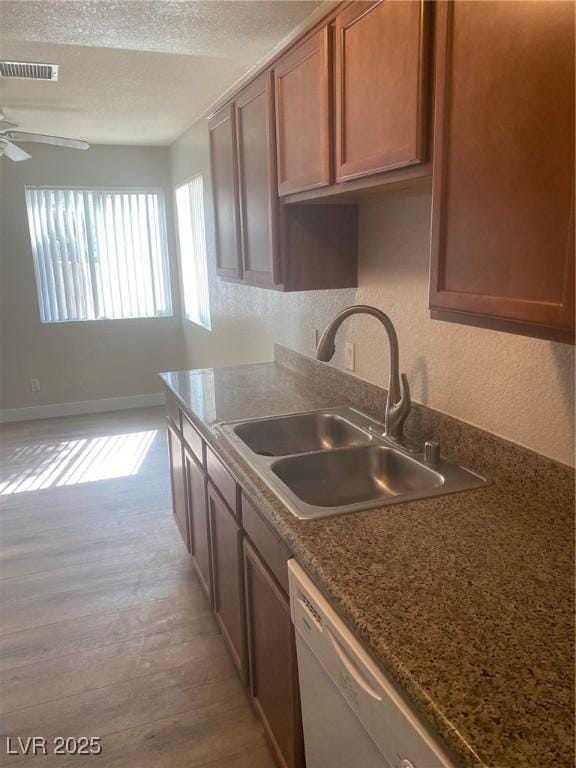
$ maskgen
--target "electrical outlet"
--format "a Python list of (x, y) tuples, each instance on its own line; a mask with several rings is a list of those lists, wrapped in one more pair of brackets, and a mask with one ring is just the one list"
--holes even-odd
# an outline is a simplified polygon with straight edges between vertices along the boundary
[(354, 344), (351, 342), (345, 342), (345, 368), (350, 371), (354, 371), (355, 367), (355, 353)]
[(33, 377), (30, 380), (30, 387), (32, 392), (39, 392), (41, 387), (40, 386), (40, 382), (39, 378)]

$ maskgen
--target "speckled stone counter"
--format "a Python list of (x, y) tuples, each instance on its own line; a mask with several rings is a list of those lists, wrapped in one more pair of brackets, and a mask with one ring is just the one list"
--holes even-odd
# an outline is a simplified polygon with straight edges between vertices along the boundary
[(574, 563), (573, 470), (417, 404), (408, 422), (408, 433), (417, 438), (439, 436), (445, 454), (490, 477), (495, 483), (484, 489), (314, 521), (300, 521), (293, 517), (228, 442), (217, 427), (221, 422), (351, 404), (375, 418), (382, 419), (386, 391), (279, 347), (275, 363), (162, 374), (162, 378), (208, 442), (223, 459), (320, 588), (445, 747), (457, 765), (514, 768), (554, 768), (574, 766), (574, 600), (573, 567)]

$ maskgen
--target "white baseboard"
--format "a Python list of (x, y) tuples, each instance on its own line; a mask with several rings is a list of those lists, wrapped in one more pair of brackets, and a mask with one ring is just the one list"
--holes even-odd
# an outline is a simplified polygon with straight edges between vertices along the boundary
[(52, 418), (66, 416), (108, 412), (136, 408), (164, 405), (164, 393), (152, 393), (101, 399), (50, 404), (10, 409), (0, 410), (0, 423)]

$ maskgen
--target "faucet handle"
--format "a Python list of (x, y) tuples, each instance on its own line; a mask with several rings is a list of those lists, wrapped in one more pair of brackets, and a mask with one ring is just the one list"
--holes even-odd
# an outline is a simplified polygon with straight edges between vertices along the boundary
[(403, 425), (411, 410), (411, 394), (408, 379), (406, 373), (401, 373), (401, 397), (395, 407), (397, 424), (401, 435), (402, 431)]
[(406, 419), (411, 407), (411, 394), (408, 379), (406, 373), (401, 373), (401, 395), (400, 399), (396, 405), (398, 412)]
[(401, 394), (399, 399), (395, 403), (391, 401), (390, 389), (389, 391), (385, 417), (385, 430), (387, 435), (398, 441), (402, 441), (403, 425), (411, 409), (411, 401), (410, 390), (407, 377), (404, 372), (401, 376), (400, 386)]

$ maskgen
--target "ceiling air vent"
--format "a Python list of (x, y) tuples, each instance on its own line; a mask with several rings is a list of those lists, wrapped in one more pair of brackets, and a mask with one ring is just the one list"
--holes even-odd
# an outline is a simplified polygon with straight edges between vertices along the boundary
[(58, 81), (58, 65), (42, 63), (7, 61), (0, 61), (0, 76), (4, 78), (15, 78), (37, 80)]

